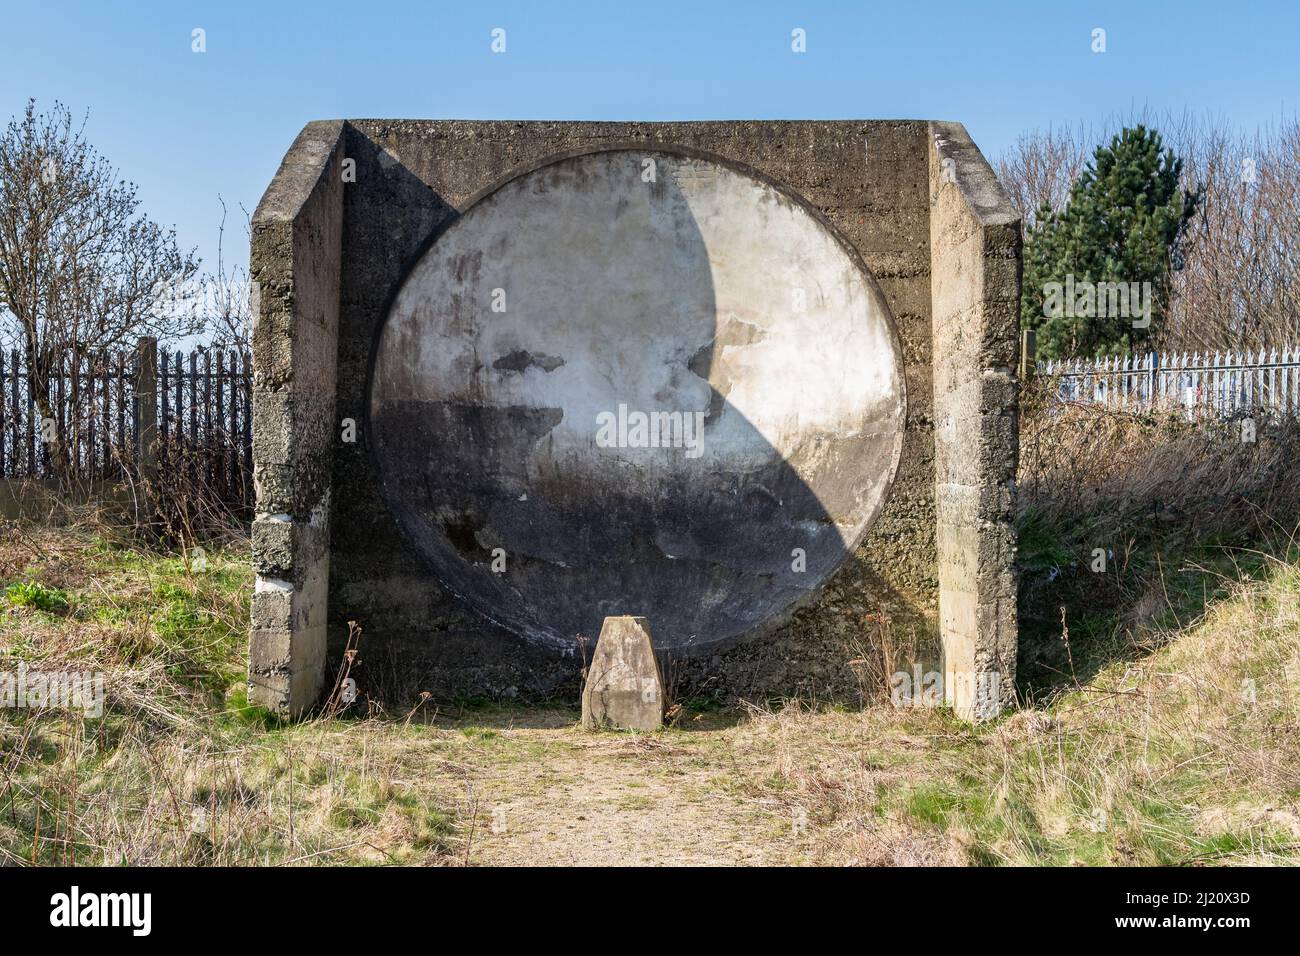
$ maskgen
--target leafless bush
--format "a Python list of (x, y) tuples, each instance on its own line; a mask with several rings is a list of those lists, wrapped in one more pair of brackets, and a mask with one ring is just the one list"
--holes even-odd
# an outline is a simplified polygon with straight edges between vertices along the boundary
[[(205, 316), (208, 335), (213, 345), (247, 351), (251, 348), (251, 332), (250, 279), (246, 267), (226, 262), (224, 240), (228, 210), (224, 199), (218, 197), (222, 212), (218, 229), (217, 260), (214, 270), (204, 272), (199, 279), (199, 307)], [(242, 208), (245, 234), (251, 234), (250, 218), (247, 210)]]
[(1247, 527), (1285, 525), (1289, 531), (1300, 514), (1300, 470), (1293, 466), (1300, 453), (1300, 429), (1289, 419), (1259, 425), (1253, 441), (1243, 441), (1239, 420), (1188, 420), (1179, 408), (1136, 411), (1089, 403), (1061, 402), (1053, 383), (1044, 376), (1025, 390), (1021, 432), (1021, 458), (1018, 485), (1021, 507), (1055, 519), (1090, 520), (1118, 529), (1129, 525), (1149, 533), (1152, 522), (1173, 524), (1192, 539)]
[(1095, 146), (1093, 132), (1081, 125), (1075, 128), (1060, 127), (1023, 134), (997, 161), (997, 173), (1013, 205), (1022, 217), (1026, 230), (1035, 222), (1038, 211), (1045, 206), (1054, 212), (1064, 206), (1069, 196), (1071, 186), (1083, 169)]
[[(30, 100), (23, 116), (12, 119), (0, 134), (0, 342), (21, 349), (32, 393), (43, 420), (55, 419), (50, 386), (57, 362), (126, 345), (141, 335), (181, 337), (201, 330), (203, 320), (192, 312), (167, 306), (198, 269), (194, 255), (178, 249), (174, 230), (165, 230), (140, 213), (135, 186), (120, 179), (117, 171), (85, 140), (84, 127), (75, 125), (69, 110), (57, 102), (48, 113), (40, 113)], [(48, 443), (52, 468), (60, 475), (67, 469), (63, 435), (55, 434)]]
[(1175, 147), (1186, 159), (1186, 174), (1203, 192), (1203, 202), (1191, 225), (1189, 254), (1183, 269), (1175, 274), (1173, 307), (1163, 337), (1167, 347), (1201, 352), (1241, 348), (1280, 348), (1300, 343), (1300, 120), (1292, 120), (1275, 129), (1237, 136), (1224, 124), (1187, 125)]
[(148, 508), (138, 526), (148, 531), (164, 545), (188, 548), (248, 520), (251, 503), (241, 491), (251, 486), (242, 455), (215, 437), (198, 443), (173, 435), (159, 441), (157, 474), (151, 486)]

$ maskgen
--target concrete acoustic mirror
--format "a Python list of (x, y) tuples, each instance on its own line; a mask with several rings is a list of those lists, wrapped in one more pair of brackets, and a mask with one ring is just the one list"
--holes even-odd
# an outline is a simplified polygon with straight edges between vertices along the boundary
[(254, 448), (257, 505), (250, 685), (254, 701), (296, 715), (320, 699), (328, 656), (342, 649), (351, 621), (362, 627), (364, 653), (434, 694), (569, 694), (606, 617), (644, 617), (675, 683), (741, 694), (833, 689), (853, 679), (850, 663), (866, 618), (932, 646), (948, 703), (977, 718), (1009, 698), (1015, 662), (1014, 488), (1020, 227), (990, 169), (960, 125), (920, 121), (581, 123), (362, 120), (310, 123), (295, 142), (253, 219), (252, 275), (256, 286)]
[(528, 638), (571, 648), (576, 634), (598, 634), (605, 616), (637, 613), (652, 620), (659, 649), (709, 649), (762, 624), (817, 587), (847, 558), (884, 502), (901, 453), (905, 402), (900, 352), (887, 304), (856, 256), (814, 211), (773, 184), (712, 158), (620, 149), (568, 157), (520, 175), (479, 200), (442, 232), (405, 279), (382, 328), (373, 366), (368, 426), (383, 494), (404, 531), (440, 581), (485, 616)]

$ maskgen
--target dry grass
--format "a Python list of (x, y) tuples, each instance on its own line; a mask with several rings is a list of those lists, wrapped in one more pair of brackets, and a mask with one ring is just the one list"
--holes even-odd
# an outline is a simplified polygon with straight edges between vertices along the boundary
[[(1294, 466), (1300, 447), (1300, 431), (1292, 421), (1275, 422), (1259, 419), (1253, 441), (1242, 441), (1242, 417), (1222, 421), (1184, 418), (1179, 409), (1144, 411), (1056, 400), (1053, 380), (1042, 378), (1026, 390), (1022, 411), (1019, 504), (1022, 511), (1054, 520), (1071, 519), (1109, 533), (1144, 519), (1173, 528), (1192, 541), (1235, 529), (1255, 533), (1278, 528), (1278, 519), (1295, 515), (1300, 473)], [(1284, 531), (1295, 526), (1283, 519)]]
[[(1174, 632), (1150, 628), (1132, 638), (1154, 650), (1135, 660), (1116, 662), (1044, 708), (1021, 710), (980, 729), (959, 724), (943, 711), (881, 707), (841, 712), (794, 702), (734, 711), (684, 711), (677, 727), (653, 736), (582, 733), (572, 708), (445, 707), (416, 717), (335, 718), (282, 727), (241, 706), (244, 555), (236, 546), (211, 556), (208, 572), (185, 574), (181, 561), (108, 548), (92, 540), (27, 529), (45, 564), (63, 574), (68, 608), (53, 613), (10, 606), (0, 620), (0, 634), (10, 655), (23, 652), (36, 667), (101, 665), (110, 672), (108, 714), (92, 721), (57, 711), (0, 713), (0, 852), (8, 863), (323, 864), (657, 863), (922, 865), (984, 863), (1065, 864), (1300, 863), (1300, 564), (1271, 560), (1264, 575), (1219, 584), (1229, 591), (1196, 624)], [(164, 640), (180, 593), (214, 612), (185, 642)]]
[[(1263, 580), (1240, 582), (1195, 625), (1181, 632), (1145, 635), (1161, 649), (1140, 660), (1116, 663), (1045, 709), (1022, 709), (983, 729), (948, 726), (940, 714), (850, 714), (815, 718), (797, 711), (766, 714), (757, 720), (782, 740), (778, 793), (819, 821), (819, 858), (831, 862), (958, 862), (1023, 864), (1109, 864), (1300, 863), (1300, 566), (1277, 562)], [(840, 734), (842, 746), (826, 747), (826, 737)]]
[[(1209, 601), (1224, 596), (1223, 581), (1264, 571), (1268, 556), (1287, 556), (1300, 523), (1300, 430), (1295, 422), (1258, 421), (1254, 442), (1242, 442), (1240, 422), (1188, 421), (1176, 414), (1140, 412), (1055, 402), (1050, 382), (1040, 380), (1025, 396), (1021, 433), (1019, 540), (1022, 692), (1037, 700), (1087, 680), (1112, 661), (1145, 654), (1153, 632), (1169, 632), (1196, 619)], [(1097, 554), (1105, 554), (1105, 569), (1095, 567)]]

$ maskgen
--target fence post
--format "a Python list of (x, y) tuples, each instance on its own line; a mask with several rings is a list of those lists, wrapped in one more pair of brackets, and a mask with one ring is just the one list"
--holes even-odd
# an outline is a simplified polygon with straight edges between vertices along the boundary
[(158, 429), (157, 415), (157, 374), (158, 350), (156, 337), (145, 336), (138, 339), (136, 347), (134, 393), (134, 430), (137, 437), (136, 462), (140, 478), (150, 490), (156, 487), (157, 479)]
[(1021, 350), (1019, 376), (1022, 385), (1027, 383), (1036, 370), (1036, 332), (1032, 329), (1022, 329), (1021, 334)]

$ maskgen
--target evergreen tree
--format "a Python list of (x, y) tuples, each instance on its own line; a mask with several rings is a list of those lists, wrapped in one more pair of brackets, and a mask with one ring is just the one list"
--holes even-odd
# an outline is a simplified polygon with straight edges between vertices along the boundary
[(1123, 129), (1107, 147), (1100, 147), (1072, 188), (1068, 202), (1058, 213), (1043, 207), (1025, 242), (1021, 311), (1023, 327), (1037, 329), (1037, 351), (1040, 358), (1093, 357), (1134, 352), (1157, 331), (1168, 307), (1171, 272), (1181, 268), (1188, 224), (1197, 207), (1198, 194), (1179, 189), (1182, 162), (1169, 150), (1163, 151), (1160, 134), (1140, 126)]

